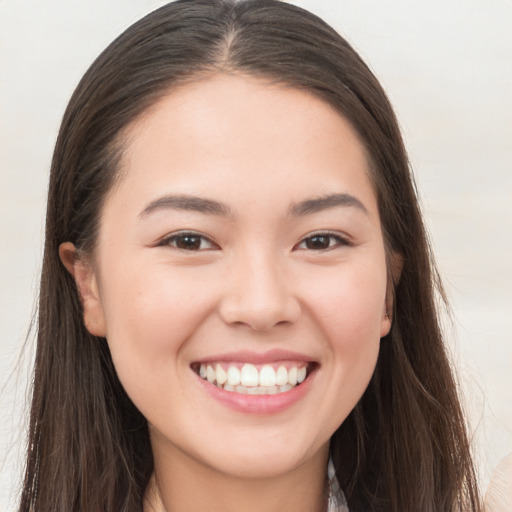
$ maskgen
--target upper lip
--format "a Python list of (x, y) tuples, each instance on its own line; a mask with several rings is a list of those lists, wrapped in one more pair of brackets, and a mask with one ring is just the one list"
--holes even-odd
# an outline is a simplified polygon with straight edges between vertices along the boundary
[(297, 361), (309, 363), (314, 361), (311, 357), (304, 354), (298, 353), (293, 351), (277, 349), (273, 349), (265, 352), (246, 351), (246, 350), (230, 352), (209, 356), (193, 362), (199, 364), (213, 362), (238, 362), (249, 363), (257, 365), (274, 363), (282, 361)]

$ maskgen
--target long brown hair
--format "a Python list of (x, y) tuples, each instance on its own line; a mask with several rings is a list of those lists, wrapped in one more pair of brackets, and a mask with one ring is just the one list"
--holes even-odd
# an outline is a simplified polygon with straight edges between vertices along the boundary
[(337, 476), (351, 511), (441, 512), (480, 511), (479, 501), (464, 420), (437, 317), (436, 298), (442, 292), (432, 259), (404, 146), (393, 110), (376, 78), (348, 43), (322, 20), (295, 6), (273, 0), (184, 0), (165, 5), (133, 25), (109, 46), (90, 67), (73, 94), (63, 119), (52, 162), (46, 225), (46, 239), (40, 291), (38, 333), (26, 472), (19, 511), (50, 512), (141, 511), (143, 494), (153, 468), (153, 463), (146, 421), (127, 396), (116, 375), (105, 339), (92, 336), (84, 326), (80, 298), (75, 283), (58, 258), (58, 246), (69, 240), (86, 255), (93, 251), (103, 203), (118, 174), (118, 164), (123, 152), (123, 129), (175, 86), (218, 72), (234, 72), (258, 76), (311, 91), (334, 106), (355, 127), (368, 153), (388, 252), (400, 254), (403, 262), (400, 281), (395, 285), (395, 308), (391, 333), (383, 340), (375, 374), (359, 403), (330, 440)]

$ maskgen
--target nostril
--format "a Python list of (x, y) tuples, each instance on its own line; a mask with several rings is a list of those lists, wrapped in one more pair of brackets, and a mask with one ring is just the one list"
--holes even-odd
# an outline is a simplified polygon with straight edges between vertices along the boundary
[(228, 321), (229, 324), (233, 326), (241, 326), (239, 327), (247, 326), (255, 331), (259, 331), (263, 332), (268, 331), (276, 327), (281, 326), (285, 326), (293, 322), (289, 320), (275, 320), (274, 316), (265, 313), (261, 313), (256, 315), (247, 316), (242, 320)]
[(298, 301), (293, 296), (282, 296), (269, 299), (265, 301), (257, 300), (249, 292), (241, 297), (230, 297), (225, 299), (221, 304), (219, 308), (219, 315), (224, 322), (233, 326), (247, 326), (257, 331), (267, 331), (278, 326), (284, 326), (296, 322), (300, 315), (301, 308)]

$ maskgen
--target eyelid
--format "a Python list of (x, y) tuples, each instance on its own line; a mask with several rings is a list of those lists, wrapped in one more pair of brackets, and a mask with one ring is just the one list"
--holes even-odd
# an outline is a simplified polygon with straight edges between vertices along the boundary
[[(158, 247), (163, 247), (167, 246), (179, 250), (186, 252), (199, 252), (215, 250), (219, 250), (220, 246), (209, 236), (197, 231), (191, 230), (180, 230), (166, 235), (159, 240), (156, 245)], [(186, 249), (177, 247), (171, 243), (174, 242), (180, 237), (188, 236), (186, 235), (200, 238), (205, 241), (209, 243), (212, 247), (205, 249)]]
[[(340, 247), (349, 246), (353, 246), (352, 240), (346, 235), (336, 231), (322, 230), (306, 234), (294, 247), (293, 250), (307, 250), (317, 252), (321, 252), (326, 251)], [(309, 249), (305, 247), (303, 248), (299, 247), (303, 244), (309, 239), (313, 238), (316, 236), (321, 236), (328, 237), (332, 239), (336, 239), (339, 241), (337, 243), (324, 249)]]

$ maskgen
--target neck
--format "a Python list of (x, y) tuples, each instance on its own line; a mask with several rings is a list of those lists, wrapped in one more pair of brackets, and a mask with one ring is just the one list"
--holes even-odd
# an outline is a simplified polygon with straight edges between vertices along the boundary
[(207, 510), (211, 512), (237, 512), (242, 509), (246, 512), (259, 512), (263, 509), (267, 512), (322, 512), (326, 510), (326, 471), (328, 455), (328, 446), (299, 466), (283, 474), (257, 478), (243, 478), (220, 472), (180, 452), (173, 451), (172, 457), (155, 455), (155, 472), (146, 493), (145, 508), (144, 512), (195, 512), (199, 510)]

